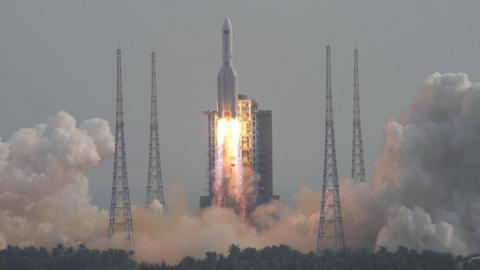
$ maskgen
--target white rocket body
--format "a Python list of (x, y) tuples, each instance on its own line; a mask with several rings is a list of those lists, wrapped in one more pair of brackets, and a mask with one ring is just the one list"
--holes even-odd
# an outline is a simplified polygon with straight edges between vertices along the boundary
[(218, 75), (217, 87), (218, 89), (218, 97), (217, 110), (219, 118), (236, 118), (237, 94), (237, 74), (233, 67), (232, 60), (232, 27), (229, 18), (225, 18), (222, 30), (222, 39), (223, 49), (222, 53), (223, 63)]

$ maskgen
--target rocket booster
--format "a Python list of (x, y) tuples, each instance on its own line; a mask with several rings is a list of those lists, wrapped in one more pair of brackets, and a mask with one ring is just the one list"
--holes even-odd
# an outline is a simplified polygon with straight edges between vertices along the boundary
[(218, 118), (236, 118), (237, 94), (237, 74), (233, 67), (232, 60), (232, 26), (229, 18), (227, 17), (224, 21), (222, 29), (222, 66), (218, 74), (217, 88), (218, 90), (217, 100), (218, 98), (217, 106)]

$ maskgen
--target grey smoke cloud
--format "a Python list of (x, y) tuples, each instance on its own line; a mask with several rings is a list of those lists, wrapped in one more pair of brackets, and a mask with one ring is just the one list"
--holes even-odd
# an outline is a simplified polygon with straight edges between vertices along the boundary
[(353, 185), (348, 181), (344, 181), (342, 198), (344, 202), (348, 237), (352, 237), (352, 246), (383, 246), (394, 248), (399, 245), (422, 249), (426, 248), (463, 254), (478, 251), (480, 220), (480, 161), (478, 157), (480, 153), (480, 84), (470, 82), (466, 73), (449, 74), (435, 73), (427, 78), (413, 101), (404, 111), (398, 121), (390, 121), (385, 128), (385, 143), (382, 151), (375, 163), (372, 179), (362, 187)]

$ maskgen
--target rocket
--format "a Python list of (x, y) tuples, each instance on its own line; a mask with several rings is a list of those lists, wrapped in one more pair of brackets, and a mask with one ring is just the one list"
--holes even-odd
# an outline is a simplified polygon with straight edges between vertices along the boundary
[(218, 74), (217, 87), (218, 91), (217, 98), (217, 110), (219, 118), (236, 118), (237, 94), (237, 74), (232, 63), (232, 26), (229, 18), (227, 16), (223, 22), (222, 33), (222, 66)]

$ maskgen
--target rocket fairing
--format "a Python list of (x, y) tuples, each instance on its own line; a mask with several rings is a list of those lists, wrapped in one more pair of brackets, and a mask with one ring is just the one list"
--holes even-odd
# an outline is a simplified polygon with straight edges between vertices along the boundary
[(237, 90), (237, 74), (232, 63), (232, 26), (229, 18), (227, 17), (224, 21), (222, 29), (222, 56), (223, 64), (218, 74), (217, 87), (218, 91), (217, 100), (218, 98), (217, 106), (218, 118), (236, 118)]

